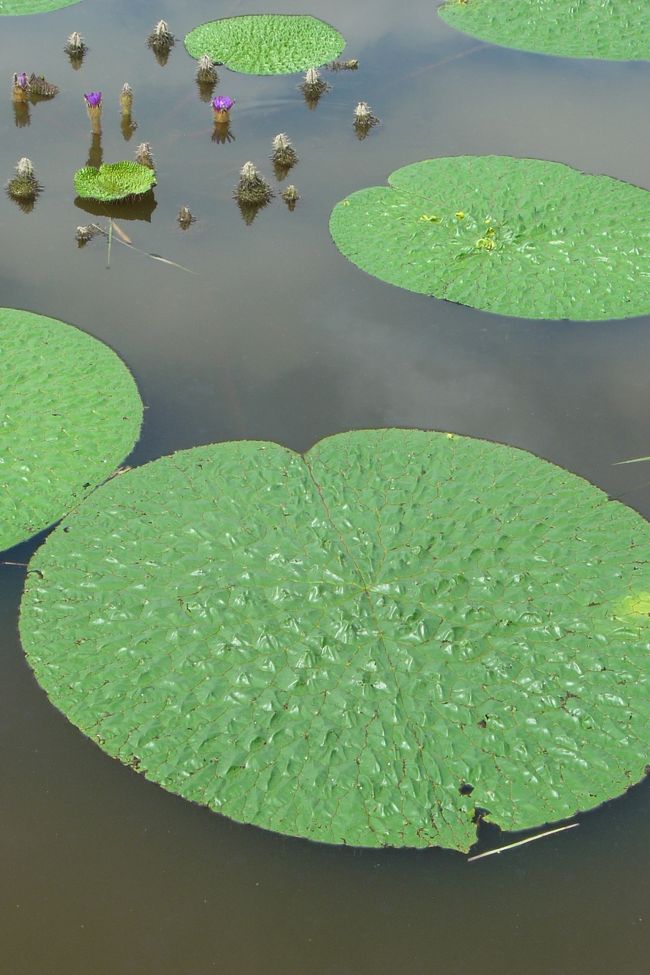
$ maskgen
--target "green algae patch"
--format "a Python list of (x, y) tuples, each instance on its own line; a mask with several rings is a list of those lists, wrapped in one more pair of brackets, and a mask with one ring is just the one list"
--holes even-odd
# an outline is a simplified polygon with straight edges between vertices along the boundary
[(650, 60), (650, 6), (646, 0), (449, 0), (439, 8), (439, 14), (451, 27), (492, 43), (522, 50), (567, 57), (618, 60)]
[(78, 197), (106, 203), (141, 197), (152, 189), (156, 182), (155, 173), (151, 168), (136, 162), (121, 161), (116, 163), (102, 164), (99, 168), (87, 166), (77, 171), (74, 176), (74, 184)]
[(322, 65), (338, 56), (346, 45), (342, 35), (330, 25), (312, 16), (276, 14), (254, 14), (225, 18), (200, 25), (186, 36), (185, 45), (190, 55), (197, 59), (207, 53), (213, 61), (220, 63), (237, 72), (264, 75), (293, 73)]
[(330, 232), (339, 250), (358, 267), (384, 281), (415, 292), (439, 297), (494, 313), (525, 318), (596, 320), (637, 316), (650, 313), (650, 192), (610, 177), (585, 174), (559, 163), (502, 156), (459, 156), (428, 160), (401, 168), (388, 177), (389, 186), (361, 189), (337, 204), (330, 215)]
[(0, 0), (0, 16), (5, 15), (18, 15), (37, 14), (59, 9), (79, 3), (81, 0)]
[(3, 393), (0, 408), (0, 550), (6, 549), (49, 526), (78, 504), (95, 486), (111, 474), (137, 441), (142, 420), (142, 405), (135, 382), (121, 359), (107, 346), (68, 324), (26, 311), (4, 308), (0, 309), (0, 359), (3, 369)]
[(466, 851), (476, 839), (476, 810), (510, 832), (564, 819), (616, 796), (643, 777), (648, 760), (647, 715), (650, 702), (650, 617), (622, 620), (618, 609), (630, 595), (650, 592), (650, 526), (643, 518), (580, 478), (521, 450), (433, 431), (354, 431), (325, 439), (303, 456), (272, 443), (247, 441), (197, 447), (145, 465), (103, 485), (53, 532), (31, 561), (21, 614), (21, 635), (30, 665), (55, 706), (106, 751), (169, 790), (240, 821), (308, 839), (365, 846), (440, 846)]

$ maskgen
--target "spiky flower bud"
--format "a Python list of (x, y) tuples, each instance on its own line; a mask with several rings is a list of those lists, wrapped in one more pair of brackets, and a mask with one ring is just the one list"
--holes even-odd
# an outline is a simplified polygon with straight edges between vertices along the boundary
[(215, 85), (218, 81), (218, 75), (213, 61), (208, 54), (203, 54), (199, 60), (196, 75), (197, 83), (204, 85)]
[(131, 86), (125, 82), (120, 93), (120, 102), (121, 110), (123, 115), (130, 115), (132, 110), (133, 98), (133, 92)]
[(273, 195), (270, 185), (259, 172), (253, 162), (248, 161), (243, 166), (240, 172), (240, 179), (234, 193), (236, 199), (241, 205), (256, 207), (262, 206), (269, 202)]
[(176, 40), (169, 30), (167, 22), (161, 19), (155, 26), (153, 31), (149, 36), (147, 40), (147, 45), (157, 53), (167, 53), (174, 44)]
[(195, 218), (187, 206), (181, 206), (177, 217), (177, 221), (182, 230), (186, 230), (194, 222)]
[(10, 180), (6, 187), (8, 194), (17, 201), (33, 201), (41, 190), (35, 175), (33, 165), (30, 159), (26, 157), (22, 157), (18, 162), (15, 168), (16, 175)]
[(81, 35), (75, 31), (70, 34), (65, 45), (64, 49), (67, 54), (72, 57), (83, 57), (87, 49), (86, 45)]
[(155, 169), (154, 161), (150, 144), (145, 141), (137, 146), (135, 154), (135, 160), (140, 164), (146, 166), (151, 169)]
[(297, 163), (298, 159), (296, 152), (287, 135), (283, 133), (279, 133), (273, 139), (271, 156), (278, 179), (284, 179), (292, 167)]
[(34, 176), (34, 172), (33, 165), (30, 159), (26, 157), (22, 157), (18, 162), (15, 168), (18, 176), (24, 178), (29, 178)]
[(287, 205), (290, 211), (294, 210), (297, 202), (300, 198), (296, 187), (292, 184), (283, 189), (282, 198)]

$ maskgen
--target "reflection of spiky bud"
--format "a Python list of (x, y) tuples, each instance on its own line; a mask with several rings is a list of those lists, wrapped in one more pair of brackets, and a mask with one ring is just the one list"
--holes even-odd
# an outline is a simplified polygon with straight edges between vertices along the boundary
[(175, 38), (170, 32), (167, 24), (164, 20), (160, 20), (156, 25), (153, 31), (149, 36), (147, 40), (147, 45), (157, 53), (163, 53), (168, 52), (175, 42)]
[(146, 166), (154, 171), (155, 166), (150, 143), (144, 142), (137, 146), (135, 154), (135, 160), (140, 164)]
[(22, 157), (18, 162), (15, 168), (16, 174), (8, 183), (6, 189), (10, 196), (18, 200), (34, 200), (40, 191), (40, 187), (36, 178), (31, 160), (26, 157)]
[(177, 221), (182, 230), (187, 230), (191, 224), (195, 221), (195, 218), (187, 206), (181, 206), (177, 217)]
[(239, 182), (234, 192), (235, 197), (239, 203), (248, 206), (258, 207), (267, 204), (273, 196), (271, 188), (252, 162), (248, 160), (241, 169)]
[(124, 83), (120, 95), (120, 103), (122, 115), (130, 115), (132, 110), (133, 98), (133, 92), (131, 87), (128, 83)]
[(282, 197), (287, 206), (290, 211), (294, 210), (297, 202), (300, 198), (297, 189), (292, 183), (284, 189), (282, 193)]
[(213, 61), (208, 54), (203, 54), (199, 60), (196, 75), (197, 82), (201, 85), (215, 85), (218, 81), (218, 75)]

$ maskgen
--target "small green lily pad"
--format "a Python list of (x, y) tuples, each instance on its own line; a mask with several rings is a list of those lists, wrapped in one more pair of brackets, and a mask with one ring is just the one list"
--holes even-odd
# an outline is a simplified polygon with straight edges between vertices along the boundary
[(102, 164), (99, 168), (87, 166), (77, 171), (74, 176), (75, 189), (79, 197), (105, 202), (122, 200), (143, 195), (152, 189), (156, 182), (154, 170), (137, 162), (121, 161), (116, 163)]
[(428, 160), (401, 168), (388, 176), (389, 187), (372, 187), (355, 192), (335, 206), (330, 219), (330, 231), (339, 250), (358, 267), (390, 284), (500, 314), (529, 318), (598, 320), (650, 314), (650, 192), (607, 176), (587, 175), (560, 163), (503, 156), (459, 156)]
[(618, 60), (650, 60), (650, 6), (646, 0), (448, 0), (439, 9), (439, 15), (451, 26), (466, 33), (493, 43), (522, 50), (567, 57)]
[(0, 16), (5, 15), (19, 15), (36, 14), (59, 9), (79, 3), (81, 0), (0, 0)]
[(121, 359), (107, 346), (78, 329), (54, 319), (16, 309), (0, 308), (0, 358), (3, 370), (3, 393), (0, 408), (0, 550), (8, 548), (44, 529), (79, 503), (95, 486), (111, 474), (137, 441), (142, 420), (142, 405), (135, 382)]
[(322, 65), (338, 56), (346, 44), (340, 33), (322, 20), (307, 15), (255, 14), (230, 17), (202, 24), (190, 32), (185, 39), (185, 46), (191, 56), (197, 59), (207, 53), (216, 63), (222, 63), (232, 70), (244, 73), (264, 75), (293, 73)]
[(355, 845), (469, 848), (476, 838), (476, 810), (506, 830), (520, 830), (572, 816), (621, 793), (642, 778), (650, 757), (646, 722), (650, 703), (650, 616), (627, 612), (650, 592), (650, 524), (578, 477), (525, 452), (485, 441), (432, 432), (383, 430), (350, 432), (324, 440), (303, 456), (269, 442), (237, 442), (194, 448), (143, 466), (103, 485), (51, 535), (32, 560), (22, 607), (21, 634), (30, 664), (53, 703), (106, 751), (169, 790), (243, 822), (310, 839)]

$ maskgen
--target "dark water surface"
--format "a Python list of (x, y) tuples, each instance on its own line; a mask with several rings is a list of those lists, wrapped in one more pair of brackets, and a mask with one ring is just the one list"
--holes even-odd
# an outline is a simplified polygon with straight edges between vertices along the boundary
[[(612, 466), (621, 459), (650, 453), (650, 320), (580, 324), (506, 319), (402, 291), (364, 275), (336, 252), (326, 225), (333, 204), (356, 188), (383, 183), (393, 169), (430, 156), (491, 152), (552, 159), (650, 187), (650, 65), (569, 61), (494, 48), (454, 32), (437, 18), (433, 0), (283, 0), (278, 11), (319, 15), (339, 28), (349, 42), (343, 56), (360, 58), (359, 72), (328, 75), (333, 87), (311, 112), (296, 89), (300, 76), (250, 78), (221, 69), (217, 92), (235, 97), (231, 144), (213, 143), (210, 107), (198, 98), (194, 64), (179, 41), (164, 68), (143, 44), (150, 29), (163, 16), (179, 39), (200, 22), (217, 16), (274, 9), (264, 2), (88, 0), (76, 6), (36, 17), (0, 18), (0, 55), (6, 87), (0, 108), (0, 177), (8, 180), (19, 157), (30, 156), (45, 190), (29, 215), (1, 196), (0, 305), (26, 308), (74, 323), (114, 347), (134, 372), (147, 408), (143, 437), (129, 462), (137, 465), (173, 450), (211, 441), (259, 437), (304, 450), (323, 436), (356, 427), (415, 426), (456, 431), (518, 445), (575, 471), (650, 517), (650, 465)], [(450, 851), (359, 851), (322, 846), (240, 826), (164, 792), (102, 753), (50, 706), (25, 663), (15, 628), (25, 569), (4, 565), (0, 570), (0, 972), (4, 975), (362, 975), (520, 975), (643, 975), (650, 945), (650, 787), (647, 781), (622, 798), (580, 818), (581, 828), (475, 864)], [(104, 92), (103, 161), (131, 158), (137, 141), (151, 142), (157, 164), (156, 208), (149, 221), (121, 221), (135, 244), (199, 272), (191, 275), (114, 244), (109, 271), (101, 240), (77, 250), (74, 228), (93, 219), (75, 207), (72, 173), (86, 163), (91, 137), (81, 94), (97, 88)], [(250, 158), (271, 178), (270, 141), (280, 130), (290, 134), (301, 160), (290, 176), (303, 197), (292, 214), (278, 198), (247, 227), (230, 195), (241, 165)], [(17, 128), (9, 95), (9, 76), (21, 70), (43, 73), (62, 88), (54, 101), (31, 106), (31, 125)], [(120, 130), (118, 95), (125, 80), (133, 86), (137, 131), (126, 145)], [(383, 121), (361, 142), (351, 128), (353, 108), (363, 98)], [(75, 28), (91, 47), (80, 71), (73, 71), (61, 47)], [(199, 220), (184, 234), (174, 222), (180, 204), (187, 204)], [(40, 539), (14, 549), (6, 558), (25, 563)]]

